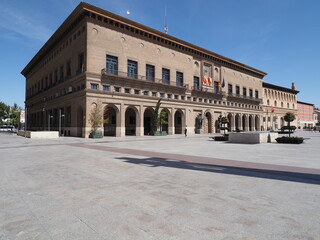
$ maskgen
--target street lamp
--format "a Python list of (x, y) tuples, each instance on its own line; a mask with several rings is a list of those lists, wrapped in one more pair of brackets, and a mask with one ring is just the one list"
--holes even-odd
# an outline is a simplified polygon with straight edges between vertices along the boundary
[(48, 131), (50, 131), (50, 119), (53, 118), (53, 115), (50, 115), (49, 113), (48, 118)]
[(63, 135), (61, 133), (61, 118), (64, 117), (64, 114), (61, 114), (61, 109), (59, 109), (59, 136)]

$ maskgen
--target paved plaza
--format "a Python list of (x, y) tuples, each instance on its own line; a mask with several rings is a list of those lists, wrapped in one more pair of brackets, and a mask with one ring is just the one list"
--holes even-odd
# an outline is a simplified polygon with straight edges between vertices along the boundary
[(117, 138), (87, 139), (64, 137), (57, 139), (40, 140), (28, 139), (5, 133), (0, 133), (0, 239), (52, 239), (56, 240), (71, 239), (208, 239), (320, 239), (320, 132), (296, 132), (305, 138), (305, 143), (297, 145), (270, 143), (252, 145), (248, 144), (235, 144), (213, 141), (206, 135), (197, 135), (185, 137), (181, 135), (154, 137), (150, 136)]

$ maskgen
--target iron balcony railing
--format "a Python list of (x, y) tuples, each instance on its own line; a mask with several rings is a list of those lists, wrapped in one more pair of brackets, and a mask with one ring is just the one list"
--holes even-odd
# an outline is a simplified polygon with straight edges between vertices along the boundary
[(248, 96), (234, 93), (228, 93), (228, 96), (236, 97), (239, 98), (251, 100), (256, 101), (262, 101), (262, 100), (261, 98), (257, 98), (252, 96)]
[(187, 84), (181, 85), (177, 85), (175, 81), (172, 81), (166, 82), (162, 79), (155, 78), (150, 76), (148, 77), (141, 75), (125, 72), (120, 71), (116, 70), (110, 70), (106, 71), (106, 69), (102, 69), (101, 72), (102, 75), (109, 76), (117, 76), (123, 78), (134, 79), (142, 81), (151, 82), (161, 84), (178, 87), (184, 88), (188, 88), (188, 86)]

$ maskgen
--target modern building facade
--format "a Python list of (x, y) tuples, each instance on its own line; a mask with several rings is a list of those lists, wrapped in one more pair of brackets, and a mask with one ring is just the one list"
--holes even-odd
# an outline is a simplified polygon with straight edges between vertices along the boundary
[(298, 109), (297, 115), (298, 127), (303, 128), (313, 128), (315, 125), (317, 121), (317, 117), (316, 117), (314, 104), (299, 101), (297, 102), (298, 106), (297, 111)]
[[(265, 111), (270, 106), (261, 99), (265, 96), (274, 101), (270, 85), (263, 86), (263, 79), (266, 73), (158, 31), (83, 2), (77, 7), (22, 71), (26, 79), (26, 104), (27, 126), (28, 130), (60, 130), (63, 134), (82, 137), (88, 137), (92, 129), (90, 122), (90, 115), (96, 106), (101, 106), (103, 117), (102, 130), (105, 136), (148, 135), (151, 131), (151, 120), (158, 98), (162, 99), (161, 111), (166, 113), (168, 123), (162, 127), (169, 134), (180, 134), (187, 128), (189, 135), (197, 132), (206, 133), (220, 132), (219, 117), (226, 116), (229, 120), (229, 130), (240, 130), (251, 131), (269, 128), (263, 122)], [(283, 107), (296, 112), (295, 95), (297, 91), (283, 89)], [(201, 119), (201, 125), (197, 125), (197, 119)]]

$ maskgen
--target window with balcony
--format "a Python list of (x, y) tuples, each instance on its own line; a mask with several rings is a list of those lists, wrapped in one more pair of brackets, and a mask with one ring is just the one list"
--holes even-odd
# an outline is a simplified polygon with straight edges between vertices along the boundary
[(106, 58), (106, 72), (107, 74), (118, 75), (118, 57), (112, 56), (111, 55), (107, 55)]
[(240, 87), (238, 86), (236, 86), (236, 95), (239, 96), (240, 94)]
[(180, 86), (183, 87), (183, 73), (181, 72), (176, 72), (176, 86)]
[(147, 63), (146, 68), (146, 80), (149, 81), (154, 81), (155, 77), (155, 67), (152, 65), (148, 65)]
[(259, 99), (257, 98), (259, 98), (259, 94), (258, 90), (255, 90), (255, 98)]
[(252, 99), (253, 95), (253, 90), (251, 89), (249, 89), (249, 95)]
[(243, 89), (243, 96), (247, 96), (247, 90), (244, 86)]
[(232, 95), (231, 94), (233, 93), (232, 84), (228, 84), (228, 94)]
[(168, 69), (163, 68), (162, 71), (162, 83), (166, 84), (170, 84), (170, 70)]
[(200, 85), (198, 84), (200, 84), (199, 79), (199, 77), (194, 76), (194, 89), (197, 90), (198, 90)]
[(137, 78), (138, 70), (138, 63), (136, 61), (128, 60), (127, 65), (127, 74), (129, 78)]
[(214, 92), (217, 93), (219, 92), (219, 85), (218, 81), (214, 81)]

